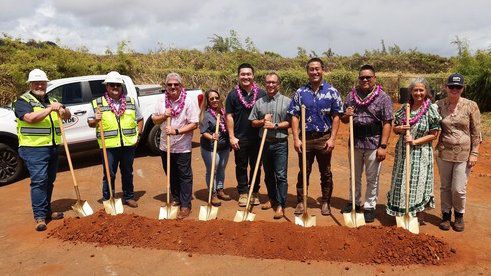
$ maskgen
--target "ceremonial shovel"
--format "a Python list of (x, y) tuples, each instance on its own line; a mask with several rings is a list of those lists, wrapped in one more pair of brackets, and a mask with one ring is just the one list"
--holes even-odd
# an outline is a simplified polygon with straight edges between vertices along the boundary
[(316, 217), (308, 215), (307, 210), (307, 184), (306, 161), (306, 140), (305, 111), (305, 107), (303, 104), (301, 107), (301, 119), (302, 149), (302, 173), (303, 179), (302, 177), (303, 187), (303, 200), (304, 210), (303, 214), (295, 217), (295, 224), (300, 226), (307, 227), (316, 226)]
[(356, 212), (355, 205), (355, 170), (354, 165), (355, 167), (354, 160), (354, 143), (353, 120), (353, 116), (349, 116), (349, 120), (350, 142), (350, 164), (351, 184), (352, 206), (352, 211), (349, 213), (343, 213), (344, 222), (347, 227), (354, 228), (365, 225), (364, 215)]
[[(205, 221), (218, 218), (217, 217), (218, 209), (218, 207), (214, 206), (211, 204), (212, 194), (213, 188), (215, 187), (214, 183), (215, 171), (215, 165), (217, 150), (218, 140), (214, 140), (213, 150), (212, 161), (210, 178), (209, 183), (209, 189), (208, 204), (205, 206), (200, 206), (199, 216), (199, 220)], [(217, 117), (216, 127), (215, 129), (215, 133), (217, 136), (219, 132), (220, 118), (220, 114), (218, 114)]]
[[(106, 173), (106, 178), (110, 194), (110, 199), (103, 201), (103, 205), (105, 210), (107, 214), (113, 215), (122, 214), (124, 210), (123, 207), (122, 200), (119, 198), (114, 198), (113, 195), (112, 184), (110, 172), (108, 164), (108, 160), (104, 132), (102, 118), (99, 122), (99, 127), (102, 145), (103, 154)], [(99, 107), (97, 111), (100, 111)]]
[(263, 148), (267, 134), (267, 129), (264, 129), (260, 146), (254, 170), (252, 179), (250, 183), (249, 193), (248, 194), (247, 203), (245, 209), (242, 211), (237, 211), (233, 221), (237, 222), (250, 221), (254, 221), (255, 215), (255, 213), (254, 213), (249, 210), (250, 206), (250, 202), (254, 186), (255, 181), (257, 176), (258, 169), (260, 165)]
[[(406, 200), (406, 212), (404, 216), (397, 216), (396, 219), (397, 227), (401, 227), (415, 234), (419, 234), (419, 223), (417, 218), (411, 215), (409, 211), (410, 191), (410, 176), (411, 172), (410, 155), (410, 144), (406, 142), (406, 172), (405, 176), (406, 176), (405, 180)], [(409, 125), (410, 117), (410, 106), (408, 102), (406, 109), (406, 121)], [(406, 135), (410, 135), (410, 129), (406, 130)]]
[(60, 114), (58, 114), (58, 120), (63, 141), (66, 154), (72, 178), (77, 200), (75, 204), (71, 206), (71, 207), (78, 217), (84, 217), (92, 215), (93, 211), (87, 201), (81, 199), (80, 193), (74, 171), (72, 163), (67, 140), (65, 135), (63, 123), (61, 119)]
[[(177, 218), (178, 210), (179, 210), (178, 206), (172, 206), (170, 202), (170, 147), (170, 136), (168, 133), (166, 136), (166, 156), (167, 160), (166, 169), (166, 189), (167, 195), (166, 202), (165, 206), (160, 207), (159, 218), (159, 220), (164, 219), (175, 219)], [(167, 127), (171, 127), (171, 119), (169, 116), (167, 119)]]

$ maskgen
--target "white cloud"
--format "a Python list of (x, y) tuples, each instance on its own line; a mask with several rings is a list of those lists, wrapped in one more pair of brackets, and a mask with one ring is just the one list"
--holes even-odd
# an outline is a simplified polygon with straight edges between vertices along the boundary
[(149, 1), (111, 0), (107, 1), (95, 0), (49, 0), (39, 1), (19, 0), (23, 5), (18, 5), (18, 1), (0, 2), (0, 31), (24, 39), (29, 39), (58, 41), (63, 45), (74, 48), (85, 46), (93, 52), (102, 53), (108, 47), (114, 49), (119, 41), (129, 40), (134, 50), (143, 52), (156, 49), (159, 45), (202, 49), (209, 44), (209, 39), (213, 34), (228, 35), (228, 30), (235, 29), (243, 40), (250, 36), (260, 50), (277, 52), (287, 56), (295, 56), (298, 46), (321, 53), (331, 47), (335, 53), (347, 55), (379, 47), (383, 38), (387, 46), (397, 44), (403, 49), (416, 49), (446, 56), (455, 54), (456, 50), (449, 42), (457, 36), (468, 39), (472, 48), (488, 48), (491, 44), (491, 24), (486, 15), (489, 5), (487, 0), (459, 1), (455, 0), (413, 1), (405, 0), (395, 1), (383, 0), (361, 1), (345, 0), (323, 1), (319, 0), (303, 1), (262, 1), (258, 0), (246, 1)]

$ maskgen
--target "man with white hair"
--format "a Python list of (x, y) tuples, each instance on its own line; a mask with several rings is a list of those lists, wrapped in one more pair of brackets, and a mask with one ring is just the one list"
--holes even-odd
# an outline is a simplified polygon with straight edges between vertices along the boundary
[(61, 135), (58, 115), (63, 119), (67, 119), (71, 117), (71, 112), (55, 99), (48, 96), (46, 93), (48, 79), (46, 73), (39, 69), (34, 69), (29, 74), (28, 81), (30, 90), (19, 97), (14, 103), (14, 108), (17, 119), (17, 128), (19, 143), (19, 154), (28, 169), (31, 181), (30, 185), (31, 203), (36, 223), (36, 231), (43, 231), (47, 229), (46, 224), (46, 220), (57, 219), (63, 218), (63, 212), (53, 212), (51, 208), (51, 200), (58, 167), (58, 146), (61, 142)]
[[(123, 88), (124, 84), (123, 78), (118, 72), (112, 71), (107, 74), (103, 84), (105, 85), (106, 91), (104, 95), (93, 100), (92, 103), (93, 110), (88, 114), (88, 122), (89, 126), (95, 128), (102, 119), (106, 146), (111, 185), (114, 195), (116, 173), (119, 164), (121, 171), (123, 198), (123, 203), (133, 208), (139, 207), (134, 198), (133, 171), (133, 166), (135, 151), (138, 141), (143, 129), (143, 117), (136, 101), (125, 93)], [(109, 200), (110, 196), (106, 170), (103, 170), (103, 200)], [(100, 135), (99, 129), (97, 129), (96, 134), (100, 148), (102, 146), (102, 141)]]
[[(182, 83), (182, 79), (180, 75), (176, 73), (169, 73), (166, 77), (163, 85), (166, 89), (162, 97), (157, 103), (155, 107), (155, 112), (152, 116), (152, 119), (155, 124), (161, 124), (161, 128), (162, 132), (161, 137), (160, 148), (162, 151), (162, 160), (164, 171), (167, 167), (166, 151), (170, 150), (171, 159), (170, 172), (166, 172), (170, 177), (172, 201), (172, 205), (181, 207), (177, 219), (183, 219), (191, 214), (191, 202), (192, 196), (193, 178), (191, 166), (191, 155), (193, 131), (198, 127), (200, 110), (196, 98), (187, 96), (186, 91)], [(167, 149), (166, 140), (166, 135), (170, 135), (170, 149)], [(165, 122), (167, 118), (171, 118), (171, 126), (167, 126)]]

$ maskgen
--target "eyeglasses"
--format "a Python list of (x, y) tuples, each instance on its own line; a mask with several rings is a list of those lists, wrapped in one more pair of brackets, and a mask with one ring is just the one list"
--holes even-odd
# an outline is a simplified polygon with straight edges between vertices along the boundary
[(266, 81), (266, 84), (276, 84), (279, 82), (275, 81)]
[(207, 99), (210, 101), (214, 101), (219, 100), (219, 97), (211, 97)]
[(122, 85), (118, 83), (108, 83), (109, 86), (115, 88), (121, 87)]
[(166, 86), (171, 87), (178, 87), (182, 84), (178, 83), (167, 83)]
[(463, 86), (453, 85), (448, 85), (447, 87), (452, 90), (454, 89), (458, 89), (459, 90), (463, 88)]
[(369, 80), (373, 78), (373, 76), (359, 76), (358, 78), (360, 81)]

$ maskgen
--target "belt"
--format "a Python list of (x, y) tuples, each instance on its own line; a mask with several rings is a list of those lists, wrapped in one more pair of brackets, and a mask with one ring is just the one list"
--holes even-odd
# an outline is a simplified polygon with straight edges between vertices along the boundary
[(289, 139), (287, 138), (280, 138), (270, 137), (266, 137), (266, 139), (265, 140), (270, 143), (274, 143), (285, 142)]
[(315, 139), (320, 138), (326, 135), (330, 134), (330, 132), (315, 132), (311, 131), (313, 132), (306, 132), (306, 139)]
[(377, 136), (382, 134), (382, 126), (379, 124), (374, 124), (372, 125), (367, 125), (355, 126), (354, 129), (354, 137), (357, 138), (361, 138)]

